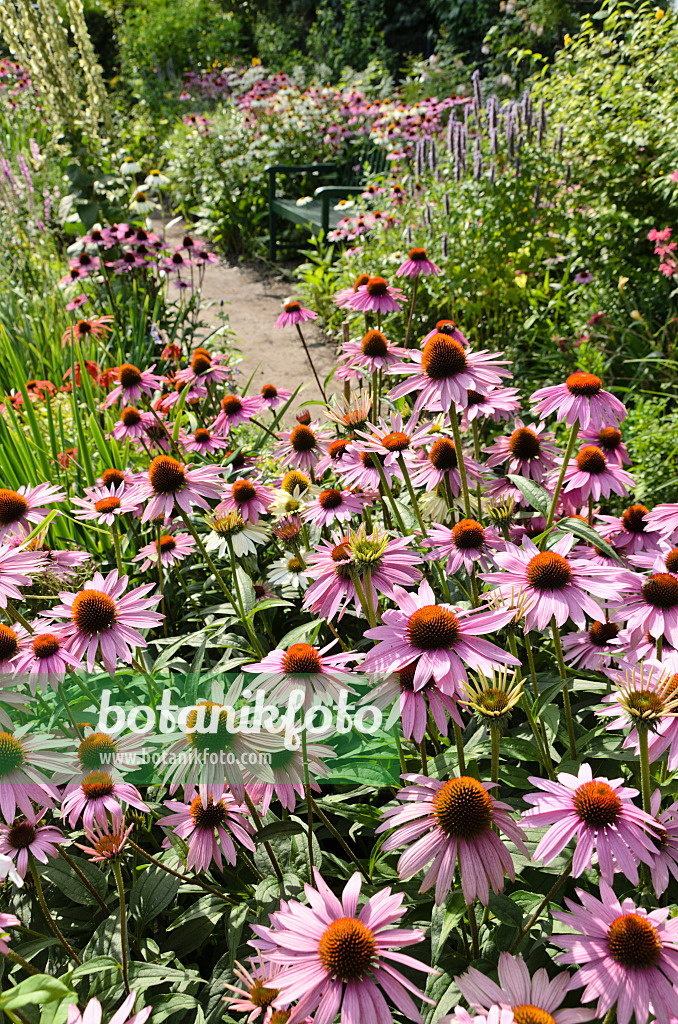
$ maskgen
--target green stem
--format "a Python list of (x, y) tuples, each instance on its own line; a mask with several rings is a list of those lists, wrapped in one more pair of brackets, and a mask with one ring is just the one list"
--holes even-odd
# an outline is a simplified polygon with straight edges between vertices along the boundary
[(639, 750), (641, 777), (641, 785), (643, 809), (648, 815), (651, 815), (651, 784), (649, 755), (648, 734), (648, 729), (640, 726), (637, 730), (639, 745)]
[(402, 451), (398, 456), (398, 462), (412, 503), (413, 509), (417, 518), (424, 539), (428, 536), (415, 493)]
[(397, 724), (392, 731), (396, 740), (401, 770), (401, 775), (407, 774), (407, 767), (404, 756), (400, 735), (400, 730)]
[(198, 878), (199, 877), (180, 872), (172, 868), (160, 861), (128, 838), (127, 842), (131, 848), (151, 863), (167, 873), (186, 882), (193, 884), (214, 895), (226, 902), (233, 907), (237, 902), (226, 895)]
[(412, 322), (418, 287), (418, 276), (414, 278), (414, 283), (411, 303), (410, 307), (405, 340), (404, 347), (408, 349)]
[(460, 476), (465, 514), (466, 518), (472, 518), (470, 499), (460, 431), (458, 416), (456, 409), (453, 404), (449, 411), (449, 415), (454, 441), (456, 458)]
[(313, 878), (314, 857), (313, 844), (313, 801), (310, 784), (310, 776), (308, 760), (307, 743), (307, 734), (305, 724), (302, 728), (302, 750), (304, 773), (304, 783), (307, 805), (308, 847), (310, 878)]
[(465, 761), (463, 737), (461, 729), (457, 723), (453, 723), (458, 761), (459, 770), (461, 775), (466, 775), (466, 765)]
[(205, 561), (222, 591), (228, 600), (235, 608), (236, 604), (230, 591), (207, 551), (204, 544), (197, 531), (190, 519), (183, 509), (178, 509), (180, 515), (187, 529), (188, 529), (196, 543)]
[(536, 922), (545, 908), (558, 892), (569, 876), (572, 868), (572, 860), (555, 882), (525, 926), (521, 930), (519, 934), (509, 950), (510, 954), (515, 954), (522, 941)]
[(476, 918), (475, 917), (474, 904), (467, 904), (467, 915), (471, 934), (472, 950), (472, 954), (474, 961), (480, 958), (480, 952), (478, 930)]
[(424, 736), (420, 744), (421, 769), (424, 776), (429, 776), (428, 767), (426, 745), (426, 741)]
[(122, 564), (121, 549), (118, 524), (116, 519), (113, 524), (112, 530), (115, 550), (116, 565), (117, 567), (119, 578), (124, 575)]
[(326, 394), (317, 372), (310, 353), (298, 322), (296, 328), (306, 354), (319, 389), (326, 404), (327, 400)]
[(33, 855), (29, 853), (29, 859), (30, 869), (34, 883), (36, 895), (43, 914), (52, 931), (71, 959), (79, 966), (82, 962), (75, 951), (65, 938), (52, 916), (47, 906), (39, 876)]
[(9, 959), (23, 968), (28, 973), (34, 976), (42, 973), (20, 955), (10, 948), (8, 948), (6, 955)]
[(34, 629), (31, 625), (16, 608), (11, 601), (7, 600), (6, 607), (6, 612), (13, 620), (21, 625), (30, 633), (34, 633)]
[(128, 947), (127, 924), (127, 912), (125, 898), (124, 886), (119, 858), (113, 858), (112, 863), (113, 871), (116, 881), (118, 892), (120, 907), (120, 921), (123, 981), (126, 994), (129, 995), (130, 991), (128, 972)]
[(491, 722), (490, 727), (491, 751), (491, 782), (498, 783), (499, 762), (500, 748), (500, 730), (497, 724)]
[[(270, 842), (264, 841), (263, 845), (270, 861), (277, 879), (281, 887), (281, 890), (284, 896), (284, 883), (282, 870)], [(262, 824), (261, 819), (249, 795), (245, 788), (245, 802), (249, 810), (258, 832), (262, 831)]]
[(554, 520), (556, 508), (566, 471), (574, 449), (578, 437), (579, 427), (579, 420), (577, 419), (572, 426), (566, 450), (549, 511), (546, 522), (546, 531), (550, 528)]
[(378, 472), (383, 491), (388, 497), (397, 523), (400, 530), (403, 535), (407, 535), (408, 532), (405, 527), (398, 509), (390, 486), (387, 481), (385, 473), (378, 454), (373, 452), (372, 457), (373, 462)]
[(525, 647), (526, 651), (535, 700), (539, 698), (539, 693), (535, 667), (534, 657), (530, 639), (527, 631), (524, 631), (524, 637)]
[(378, 371), (376, 368), (372, 374), (372, 422), (378, 423), (379, 415), (379, 386)]
[(559, 630), (554, 616), (552, 620), (552, 631), (559, 670), (560, 677), (563, 682), (563, 700), (566, 719), (571, 760), (576, 761), (577, 756), (575, 735), (566, 672), (566, 667), (564, 661)]
[(80, 729), (74, 718), (72, 711), (63, 688), (63, 684), (59, 681), (57, 689), (58, 694), (65, 709), (68, 717), (77, 739), (81, 741), (83, 737)]
[(58, 850), (59, 854), (77, 875), (82, 883), (98, 903), (101, 908), (109, 915), (109, 908), (88, 879), (84, 873), (66, 851), (60, 843)]
[(356, 571), (351, 569), (351, 579), (357, 594), (361, 606), (371, 628), (374, 628), (377, 624), (375, 615), (370, 603), (367, 602), (366, 596)]
[[(477, 419), (472, 419), (472, 430), (474, 446), (474, 456), (477, 462), (480, 462), (481, 457), (480, 442), (480, 433)], [(478, 521), (482, 523), (482, 485), (478, 481), (476, 489), (477, 510), (478, 516)]]
[(341, 846), (344, 851), (350, 859), (356, 866), (367, 882), (371, 881), (369, 875), (361, 864), (359, 860), (338, 831), (324, 812), (312, 797), (311, 801), (313, 809), (322, 822)]
[(265, 657), (265, 653), (257, 638), (251, 623), (246, 614), (239, 581), (237, 576), (235, 555), (230, 535), (227, 539), (234, 587), (238, 604), (239, 614), (244, 628), (256, 653), (263, 659)]

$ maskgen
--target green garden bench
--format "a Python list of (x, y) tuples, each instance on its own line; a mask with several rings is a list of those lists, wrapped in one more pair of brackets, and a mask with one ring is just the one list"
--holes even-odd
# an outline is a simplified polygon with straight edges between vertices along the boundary
[[(384, 172), (386, 168), (386, 152), (371, 145), (357, 151), (349, 161), (342, 163), (334, 162), (297, 165), (274, 165), (267, 168), (269, 209), (269, 254), (272, 262), (276, 261), (277, 247), (277, 218), (299, 225), (315, 236), (321, 232), (325, 235), (336, 228), (340, 220), (347, 214), (334, 208), (338, 201), (364, 192), (366, 178)], [(309, 187), (321, 181), (329, 182), (314, 188), (312, 201), (301, 206), (297, 205), (298, 194), (295, 198), (278, 195), (278, 175), (300, 178), (305, 175)]]

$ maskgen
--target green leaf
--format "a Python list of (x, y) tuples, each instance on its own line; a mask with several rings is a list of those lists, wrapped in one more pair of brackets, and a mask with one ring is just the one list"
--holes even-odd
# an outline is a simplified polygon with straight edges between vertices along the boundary
[(541, 486), (532, 480), (513, 474), (509, 474), (508, 478), (521, 493), (528, 502), (530, 506), (538, 511), (544, 516), (548, 516), (549, 511), (552, 499), (550, 494)]
[(106, 956), (98, 956), (90, 959), (74, 969), (72, 973), (73, 980), (109, 969), (122, 970), (117, 961), (112, 957)]
[[(71, 900), (82, 905), (98, 905), (96, 900), (70, 866), (62, 859), (51, 860), (41, 873), (41, 877), (47, 880), (56, 886), (58, 890)], [(99, 896), (104, 899), (108, 891), (108, 883), (106, 877), (100, 869), (87, 860), (78, 856), (71, 855), (71, 859), (76, 863)]]
[(129, 914), (136, 918), (140, 932), (168, 906), (172, 903), (178, 891), (181, 881), (159, 868), (152, 866), (143, 871), (140, 878), (135, 884), (130, 895), (129, 906)]
[(623, 564), (621, 559), (617, 553), (597, 532), (592, 526), (582, 520), (573, 518), (567, 518), (560, 520), (557, 524), (557, 528), (573, 534), (598, 548), (611, 558), (620, 564)]
[(289, 820), (274, 822), (265, 826), (253, 836), (255, 843), (262, 843), (276, 837), (295, 835), (300, 834), (304, 832), (304, 828), (298, 821)]
[(32, 1004), (42, 1005), (56, 1001), (60, 1001), (66, 997), (72, 997), (72, 1002), (77, 1004), (77, 994), (61, 980), (47, 975), (40, 974), (29, 978), (0, 995), (0, 1009), (14, 1010)]
[[(347, 781), (377, 788), (389, 787), (400, 786), (399, 775), (399, 770), (390, 771), (382, 765), (369, 761), (363, 761), (350, 764), (335, 765), (334, 769), (327, 781)], [(393, 761), (394, 765), (398, 762)]]
[(503, 923), (521, 928), (523, 917), (523, 912), (522, 908), (514, 903), (510, 897), (502, 893), (496, 894), (492, 893), (490, 896), (489, 907), (490, 913)]
[(307, 622), (291, 630), (283, 636), (277, 645), (277, 649), (284, 649), (295, 643), (305, 641), (308, 637), (308, 642), (313, 643), (318, 634), (323, 621), (322, 619), (315, 619)]

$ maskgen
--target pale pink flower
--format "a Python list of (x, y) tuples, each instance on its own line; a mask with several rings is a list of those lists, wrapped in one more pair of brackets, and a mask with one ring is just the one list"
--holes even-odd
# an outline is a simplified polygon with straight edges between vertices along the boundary
[(610, 664), (613, 658), (623, 657), (628, 646), (620, 636), (620, 627), (614, 622), (597, 620), (592, 623), (589, 628), (581, 632), (574, 632), (563, 635), (561, 639), (565, 663), (579, 665), (583, 668), (597, 671)]
[(279, 433), (279, 442), (274, 449), (274, 455), (283, 459), (285, 465), (300, 469), (305, 472), (312, 470), (317, 464), (322, 455), (326, 455), (331, 437), (327, 432), (320, 429), (318, 421), (314, 421), (309, 424), (299, 424), (290, 430)]
[(622, 872), (633, 884), (638, 885), (638, 862), (652, 864), (656, 835), (662, 831), (654, 819), (632, 803), (639, 791), (622, 785), (623, 779), (594, 778), (590, 765), (582, 764), (577, 776), (566, 773), (559, 773), (556, 781), (532, 777), (528, 780), (543, 793), (524, 795), (525, 801), (534, 806), (523, 814), (520, 824), (529, 828), (550, 827), (534, 851), (534, 860), (548, 864), (561, 853), (573, 838), (577, 840), (572, 867), (573, 876), (577, 877), (590, 868), (595, 852), (602, 877), (612, 883), (615, 872)]
[(262, 408), (267, 408), (274, 410), (286, 402), (291, 398), (292, 392), (284, 388), (279, 388), (271, 384), (265, 384), (260, 391), (260, 400)]
[(28, 680), (31, 693), (35, 695), (38, 686), (44, 691), (50, 687), (56, 690), (70, 668), (78, 668), (83, 656), (77, 657), (68, 650), (68, 636), (64, 631), (57, 628), (49, 632), (45, 631), (45, 620), (33, 622), (34, 633), (26, 638), (25, 644), (13, 659), (13, 668), (17, 676), (28, 674)]
[[(106, 1024), (145, 1024), (152, 1011), (152, 1006), (145, 1007), (135, 1014), (129, 1016), (135, 1004), (137, 996), (136, 990), (132, 990), (128, 996)], [(103, 1010), (97, 998), (91, 998), (82, 1013), (75, 1004), (69, 1004), (67, 1024), (102, 1024), (102, 1018)]]
[(444, 334), (433, 335), (422, 350), (412, 350), (410, 357), (411, 361), (391, 366), (388, 372), (408, 378), (390, 390), (388, 397), (393, 400), (414, 392), (419, 392), (414, 408), (415, 413), (424, 408), (430, 411), (449, 411), (453, 405), (462, 410), (468, 405), (468, 391), (484, 393), (501, 384), (501, 377), (512, 376), (500, 357), (501, 353), (475, 352), (465, 350), (460, 343)]
[(602, 600), (613, 598), (634, 575), (627, 570), (593, 565), (587, 560), (567, 557), (574, 543), (574, 535), (568, 534), (556, 542), (551, 550), (541, 552), (526, 535), (523, 540), (521, 549), (507, 542), (506, 551), (495, 553), (494, 560), (503, 571), (483, 574), (482, 579), (491, 584), (498, 584), (497, 589), (485, 597), (496, 595), (506, 597), (519, 593), (525, 600), (525, 625), (528, 630), (545, 628), (555, 616), (556, 625), (561, 626), (570, 619), (581, 628), (585, 628), (586, 614), (595, 621), (601, 617), (600, 607), (591, 595)]
[(305, 505), (300, 514), (302, 519), (322, 528), (333, 524), (346, 522), (355, 516), (360, 516), (366, 504), (372, 503), (370, 497), (362, 493), (332, 488), (324, 489), (313, 501)]
[(363, 671), (372, 673), (397, 671), (416, 661), (414, 684), (415, 691), (423, 688), (432, 676), (438, 682), (447, 677), (457, 684), (468, 681), (464, 663), (488, 675), (498, 666), (520, 664), (514, 656), (478, 636), (499, 629), (513, 619), (513, 609), (492, 611), (462, 610), (450, 605), (437, 605), (433, 589), (423, 580), (417, 593), (408, 593), (400, 586), (393, 587), (393, 597), (398, 607), (386, 610), (382, 616), (383, 625), (367, 630), (364, 635), (379, 642), (367, 655), (362, 667)]
[(665, 637), (674, 648), (678, 648), (678, 576), (665, 572), (655, 572), (646, 576), (628, 573), (623, 592), (610, 594), (610, 620), (617, 622), (625, 622), (631, 636), (631, 642), (636, 643), (647, 631), (653, 639)]
[(460, 423), (462, 430), (467, 431), (474, 420), (486, 418), (495, 423), (510, 420), (520, 409), (519, 388), (511, 388), (493, 387), (488, 390), (486, 395), (472, 390), (467, 392), (467, 404), (463, 410)]
[(384, 371), (407, 356), (407, 350), (391, 343), (380, 330), (370, 329), (364, 336), (360, 342), (348, 342), (343, 344), (339, 358), (340, 363), (346, 363), (350, 367), (357, 367), (369, 374), (373, 374), (377, 370)]
[(227, 436), (218, 435), (203, 427), (199, 427), (191, 435), (184, 433), (179, 435), (179, 443), (185, 452), (196, 453), (204, 455), (211, 455), (218, 451), (228, 448), (230, 441)]
[(401, 413), (391, 413), (388, 421), (381, 418), (378, 425), (367, 422), (364, 429), (354, 431), (359, 439), (360, 450), (382, 456), (382, 465), (390, 466), (398, 462), (400, 454), (408, 461), (414, 452), (431, 440), (431, 426), (429, 422), (417, 426), (418, 417), (412, 416), (404, 423)]
[[(222, 851), (229, 865), (236, 865), (236, 849), (231, 836), (253, 853), (255, 849), (251, 836), (253, 829), (247, 817), (247, 808), (239, 805), (231, 794), (199, 793), (195, 791), (185, 795), (185, 802), (167, 800), (163, 803), (172, 813), (162, 817), (159, 822), (162, 828), (171, 831), (187, 842), (188, 846), (187, 866), (199, 872), (209, 870), (213, 860), (221, 871), (223, 867)], [(171, 847), (168, 837), (164, 842), (165, 849)]]
[(259, 397), (248, 397), (228, 394), (221, 400), (220, 411), (212, 425), (212, 431), (216, 434), (228, 435), (231, 429), (239, 424), (248, 422), (261, 410), (261, 401)]
[(154, 374), (155, 364), (142, 371), (130, 363), (125, 363), (116, 369), (118, 384), (107, 397), (104, 403), (104, 409), (120, 401), (125, 405), (131, 405), (139, 400), (143, 394), (150, 398), (155, 390), (160, 390), (165, 379)]
[(661, 897), (669, 885), (670, 875), (678, 882), (678, 801), (674, 801), (667, 809), (660, 813), (661, 795), (659, 788), (652, 793), (651, 802), (651, 810), (658, 824), (663, 827), (663, 831), (656, 836), (654, 856), (650, 868), (653, 887), (657, 898)]
[(422, 248), (413, 248), (409, 250), (409, 258), (397, 268), (396, 277), (403, 277), (416, 278), (420, 276), (437, 275), (441, 272), (439, 267), (432, 261), (428, 257), (426, 249)]
[(72, 504), (78, 507), (74, 511), (75, 518), (83, 522), (92, 521), (105, 526), (113, 526), (119, 516), (132, 512), (137, 508), (138, 504), (137, 500), (130, 500), (130, 491), (123, 483), (117, 486), (112, 485), (108, 487), (92, 488), (86, 499), (72, 498)]
[(400, 303), (404, 301), (405, 297), (402, 291), (389, 285), (383, 277), (370, 277), (365, 285), (360, 285), (354, 293), (345, 303), (345, 308), (360, 312), (375, 312), (379, 313), (400, 312), (401, 308)]
[(67, 841), (62, 832), (54, 826), (50, 825), (41, 826), (38, 824), (44, 813), (44, 808), (11, 825), (0, 824), (0, 855), (7, 856), (16, 861), (17, 872), (24, 879), (28, 868), (29, 853), (42, 864), (46, 864), (50, 858), (56, 858), (58, 854), (58, 845)]
[(195, 541), (188, 533), (171, 534), (165, 533), (155, 540), (141, 547), (138, 553), (132, 560), (136, 562), (141, 562), (140, 571), (145, 571), (152, 565), (157, 566), (159, 553), (161, 565), (166, 568), (177, 565), (195, 551)]
[(239, 478), (228, 484), (226, 493), (213, 513), (218, 517), (226, 512), (237, 511), (245, 522), (257, 523), (261, 515), (266, 514), (272, 501), (275, 497), (275, 491), (255, 480), (243, 478)]
[(12, 914), (0, 913), (0, 953), (7, 955), (9, 948), (6, 942), (11, 938), (7, 929), (8, 927), (21, 925), (19, 918)]
[[(439, 436), (432, 444), (428, 451), (420, 450), (411, 466), (411, 481), (415, 487), (423, 487), (430, 492), (447, 478), (453, 495), (458, 495), (461, 490), (461, 479), (455, 443), (448, 436)], [(468, 480), (478, 484), (482, 479), (481, 466), (468, 454), (464, 453), (464, 464)]]
[(123, 407), (119, 420), (115, 422), (110, 436), (119, 441), (133, 440), (140, 441), (146, 438), (148, 430), (157, 422), (156, 417), (153, 412), (143, 412), (134, 406)]
[(676, 984), (678, 980), (678, 917), (669, 919), (670, 907), (648, 911), (642, 907), (637, 907), (629, 897), (620, 902), (608, 882), (600, 880), (600, 900), (584, 890), (576, 889), (580, 904), (566, 898), (565, 902), (571, 913), (554, 911), (553, 916), (572, 930), (568, 934), (554, 933), (549, 940), (567, 951), (557, 955), (558, 962), (575, 966), (577, 970), (570, 983), (570, 989), (585, 987), (581, 997), (583, 1003), (597, 999), (596, 1016), (602, 1019), (615, 1005), (618, 1024), (628, 1024), (635, 1013), (635, 1024), (646, 1024), (651, 1004), (658, 1024), (668, 1024), (676, 1006)]
[(620, 465), (631, 462), (627, 449), (622, 440), (622, 435), (620, 430), (614, 427), (605, 427), (598, 429), (593, 426), (579, 431), (581, 439), (600, 448), (604, 453), (609, 461)]
[(32, 577), (38, 574), (46, 568), (47, 560), (46, 556), (42, 551), (25, 550), (22, 545), (16, 545), (0, 544), (0, 608), (6, 608), (8, 599), (21, 601), (23, 598), (19, 587), (30, 587), (33, 582)]
[(70, 827), (74, 828), (82, 814), (83, 828), (92, 831), (95, 821), (103, 828), (107, 828), (109, 812), (114, 823), (120, 823), (124, 816), (121, 804), (125, 803), (147, 814), (151, 810), (142, 799), (138, 790), (130, 783), (115, 780), (111, 773), (104, 771), (93, 771), (86, 775), (76, 788), (72, 789), (63, 799), (61, 810), (63, 819), (68, 818)]
[(496, 831), (504, 832), (525, 857), (529, 857), (522, 831), (512, 819), (510, 806), (494, 799), (490, 791), (497, 783), (483, 783), (470, 776), (453, 777), (446, 782), (416, 774), (406, 774), (401, 777), (409, 784), (397, 792), (398, 798), (405, 806), (388, 809), (381, 814), (385, 820), (377, 829), (377, 834), (395, 829), (382, 845), (382, 851), (388, 852), (404, 845), (408, 847), (398, 860), (398, 870), (401, 880), (407, 880), (429, 865), (419, 891), (423, 893), (435, 885), (435, 905), (441, 905), (452, 887), (458, 865), (464, 899), (469, 906), (477, 896), (482, 904), (488, 905), (490, 886), (495, 893), (503, 891), (505, 876), (516, 879), (512, 858)]
[(434, 969), (399, 951), (402, 947), (422, 942), (423, 930), (393, 928), (403, 915), (403, 894), (392, 894), (389, 886), (371, 897), (359, 913), (358, 902), (362, 883), (360, 873), (355, 873), (346, 884), (340, 901), (323, 880), (318, 870), (314, 869), (315, 887), (307, 883), (305, 891), (310, 907), (295, 900), (282, 901), (279, 910), (270, 915), (270, 927), (251, 925), (256, 937), (251, 942), (268, 963), (280, 965), (283, 969), (276, 977), (278, 996), (271, 1006), (275, 1010), (294, 1004), (287, 1024), (298, 1024), (313, 1011), (318, 1024), (332, 1022), (340, 1011), (343, 1024), (365, 1024), (365, 1007), (371, 1007), (372, 1020), (384, 1024), (392, 1024), (392, 1016), (381, 990), (413, 1024), (423, 1023), (409, 992), (431, 1004), (393, 964), (434, 974)]
[[(602, 497), (607, 498), (612, 493), (624, 495), (635, 486), (636, 479), (618, 464), (608, 461), (601, 449), (592, 444), (581, 449), (577, 456), (569, 462), (563, 480), (563, 497), (579, 506), (591, 496), (596, 502)], [(553, 487), (558, 474), (554, 472), (549, 482), (549, 486)]]
[(60, 487), (42, 482), (36, 486), (22, 485), (16, 491), (0, 487), (0, 542), (6, 541), (11, 534), (28, 535), (34, 527), (43, 522), (51, 512), (47, 506), (55, 502), (60, 502), (66, 500), (66, 494)]
[(476, 565), (487, 571), (492, 562), (492, 549), (501, 549), (506, 545), (492, 526), (483, 526), (475, 519), (463, 519), (451, 527), (432, 522), (428, 528), (428, 537), (422, 541), (424, 547), (431, 548), (430, 560), (448, 559), (446, 569), (448, 575), (453, 575), (464, 567), (469, 574)]
[(144, 648), (148, 645), (139, 630), (151, 628), (162, 622), (164, 616), (150, 610), (160, 601), (160, 595), (148, 596), (155, 584), (138, 587), (125, 594), (128, 583), (128, 576), (118, 577), (117, 570), (112, 570), (105, 578), (97, 571), (78, 593), (60, 592), (61, 604), (54, 606), (44, 617), (69, 620), (61, 632), (67, 639), (67, 650), (79, 660), (86, 652), (88, 672), (93, 671), (98, 651), (104, 665), (112, 677), (118, 657), (128, 664), (132, 662), (135, 648)]
[(382, 711), (392, 706), (397, 699), (404, 739), (414, 738), (416, 743), (421, 743), (428, 729), (428, 714), (429, 708), (438, 731), (444, 736), (448, 735), (448, 716), (463, 729), (463, 723), (454, 699), (457, 693), (457, 686), (444, 678), (438, 684), (431, 676), (425, 687), (414, 690), (414, 677), (416, 670), (415, 662), (389, 675), (386, 680), (364, 696), (359, 703), (377, 707)]
[(339, 702), (342, 692), (355, 693), (350, 686), (351, 674), (348, 663), (356, 660), (356, 653), (350, 652), (327, 654), (338, 642), (334, 640), (321, 650), (307, 643), (294, 643), (287, 650), (275, 649), (268, 654), (258, 663), (243, 666), (243, 671), (255, 675), (253, 687), (268, 694), (274, 703), (285, 705), (294, 691), (303, 692), (303, 707), (305, 712), (313, 705), (316, 695), (324, 702)]
[(302, 307), (298, 301), (295, 300), (285, 303), (283, 311), (276, 321), (275, 328), (283, 328), (289, 326), (293, 326), (311, 320), (317, 319), (318, 315), (317, 313)]
[(261, 1017), (264, 1021), (268, 1021), (272, 1012), (269, 1007), (277, 995), (276, 978), (284, 969), (281, 965), (268, 963), (260, 954), (256, 959), (249, 957), (249, 968), (234, 960), (233, 971), (240, 984), (236, 985), (225, 983), (224, 987), (235, 995), (225, 995), (225, 1001), (232, 1012), (248, 1014), (247, 1019), (248, 1024), (252, 1024)]
[(556, 456), (562, 454), (553, 442), (553, 435), (545, 431), (543, 424), (526, 426), (521, 419), (516, 419), (512, 434), (495, 438), (492, 445), (484, 449), (490, 456), (486, 463), (490, 468), (506, 464), (506, 474), (523, 476), (541, 483), (548, 473), (557, 466)]
[(616, 427), (625, 419), (627, 412), (623, 404), (612, 394), (603, 390), (601, 380), (593, 374), (579, 371), (569, 376), (565, 383), (540, 389), (533, 393), (530, 399), (535, 405), (535, 412), (542, 417), (555, 413), (557, 422), (564, 420), (569, 427), (578, 421), (581, 428), (585, 429), (590, 426), (598, 430), (604, 427)]
[(149, 467), (147, 478), (133, 487), (129, 497), (139, 504), (148, 502), (142, 516), (142, 523), (163, 516), (168, 519), (177, 508), (189, 515), (194, 506), (205, 509), (209, 508), (207, 498), (216, 499), (221, 498), (220, 485), (224, 470), (218, 466), (204, 466), (196, 468), (182, 463), (170, 456), (162, 454), (154, 458)]

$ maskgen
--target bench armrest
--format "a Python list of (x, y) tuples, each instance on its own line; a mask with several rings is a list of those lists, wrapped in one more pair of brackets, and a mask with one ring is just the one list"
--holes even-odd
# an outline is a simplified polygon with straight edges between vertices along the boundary
[(309, 172), (316, 172), (320, 174), (324, 174), (337, 173), (338, 167), (337, 163), (311, 163), (313, 164), (295, 165), (272, 165), (266, 168), (266, 172), (268, 176), (268, 191), (269, 207), (275, 198), (276, 192), (276, 177), (278, 173), (291, 174), (301, 174)]
[(329, 218), (330, 202), (334, 203), (338, 200), (353, 195), (360, 195), (364, 190), (362, 186), (337, 185), (335, 186), (322, 186), (315, 190), (313, 198), (321, 200), (321, 228), (326, 236), (329, 229)]

